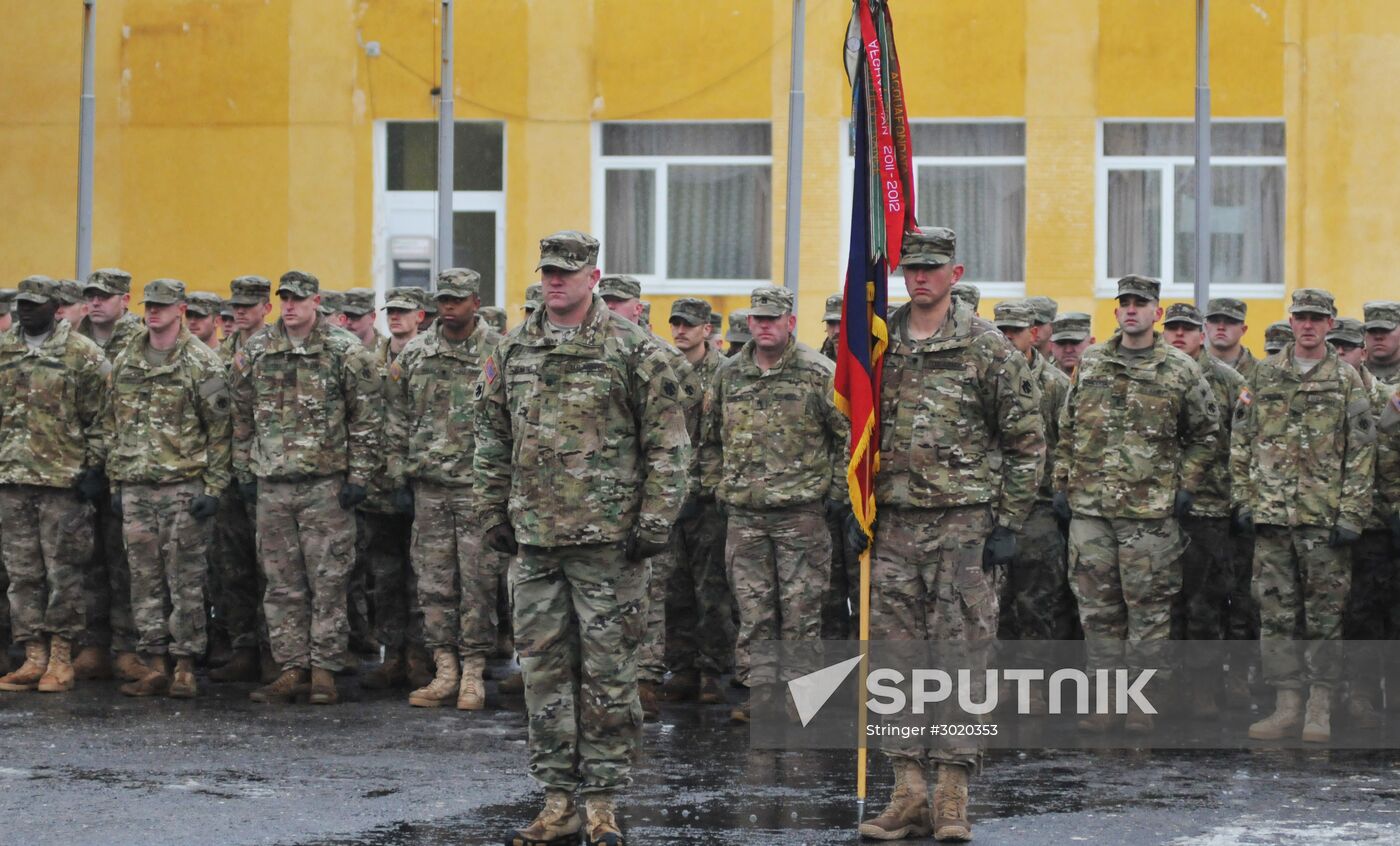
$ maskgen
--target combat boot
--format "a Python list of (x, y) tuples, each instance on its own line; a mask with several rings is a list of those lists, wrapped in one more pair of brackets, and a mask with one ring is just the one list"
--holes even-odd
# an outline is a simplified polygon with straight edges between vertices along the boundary
[(1195, 684), (1190, 687), (1190, 703), (1189, 707), (1191, 716), (1198, 719), (1211, 719), (1219, 716), (1219, 709), (1216, 698), (1216, 692), (1213, 686), (1205, 684)]
[(34, 690), (46, 672), (49, 660), (49, 649), (42, 637), (25, 642), (26, 659), (20, 667), (0, 678), (0, 691), (25, 691)]
[(923, 768), (918, 762), (903, 758), (894, 758), (892, 762), (895, 778), (895, 786), (889, 803), (878, 816), (862, 822), (859, 826), (859, 833), (864, 837), (880, 840), (896, 840), (929, 835), (929, 808), (927, 802), (927, 786)]
[(1115, 730), (1119, 723), (1119, 716), (1112, 713), (1092, 713), (1080, 719), (1077, 723), (1078, 730), (1094, 734), (1106, 734)]
[(498, 693), (502, 696), (522, 696), (524, 692), (523, 674), (518, 670), (513, 672), (498, 684)]
[(75, 681), (74, 669), (72, 663), (71, 640), (55, 635), (50, 639), (48, 664), (44, 674), (38, 683), (37, 688), (39, 692), (53, 693), (58, 692), (67, 692), (73, 689)]
[(1353, 690), (1348, 701), (1348, 715), (1351, 719), (1354, 726), (1361, 729), (1374, 729), (1380, 727), (1382, 723), (1382, 716), (1374, 706), (1370, 697), (1354, 689)]
[(480, 654), (464, 658), (462, 663), (459, 688), (456, 706), (458, 710), (482, 710), (485, 706), (485, 688), (483, 677), (486, 658)]
[(702, 704), (724, 704), (727, 700), (725, 692), (718, 676), (706, 673), (702, 673), (697, 701)]
[(638, 686), (638, 695), (645, 721), (654, 721), (659, 718), (658, 687), (657, 683), (650, 681), (639, 681)]
[(110, 680), (113, 676), (113, 670), (110, 652), (105, 648), (92, 645), (86, 645), (81, 648), (73, 662), (74, 673), (77, 680)]
[(0, 635), (0, 677), (11, 672), (12, 668), (7, 648), (3, 644), (7, 643), (7, 639), (3, 639), (3, 635)]
[(1272, 714), (1250, 725), (1248, 735), (1251, 739), (1275, 740), (1291, 736), (1298, 730), (1302, 723), (1302, 697), (1300, 689), (1277, 689), (1276, 694), (1276, 705)]
[(1330, 724), (1331, 688), (1319, 685), (1311, 685), (1301, 735), (1303, 742), (1325, 743), (1330, 740)]
[(227, 682), (249, 682), (258, 681), (261, 676), (259, 664), (256, 650), (248, 648), (234, 649), (229, 659), (225, 664), (209, 671), (208, 675), (209, 681), (222, 683)]
[(335, 673), (327, 668), (313, 667), (310, 674), (310, 691), (308, 699), (309, 704), (316, 705), (333, 705), (338, 703), (338, 692), (335, 682)]
[(406, 677), (405, 664), (402, 652), (398, 650), (386, 651), (385, 658), (381, 664), (363, 675), (360, 681), (361, 688), (371, 690), (382, 690), (400, 687), (405, 683)]
[(148, 655), (143, 665), (145, 672), (139, 679), (124, 684), (119, 687), (119, 691), (124, 695), (132, 697), (146, 697), (166, 694), (170, 687), (170, 676), (167, 671), (167, 660), (165, 655)]
[(614, 799), (611, 793), (598, 793), (585, 796), (585, 843), (589, 846), (624, 846), (625, 840), (616, 822)]
[(407, 666), (406, 673), (408, 686), (415, 689), (428, 686), (435, 679), (435, 663), (423, 646), (412, 646), (407, 649)]
[(142, 661), (139, 655), (134, 652), (124, 651), (117, 654), (114, 666), (116, 676), (122, 680), (130, 682), (139, 680), (148, 672), (148, 668)]
[(1154, 720), (1152, 715), (1147, 713), (1140, 708), (1136, 702), (1131, 702), (1124, 724), (1124, 730), (1129, 734), (1150, 734), (1154, 728)]
[(675, 702), (690, 701), (696, 699), (700, 688), (700, 674), (694, 668), (673, 673), (657, 692), (657, 697), (663, 701)]
[(193, 658), (189, 656), (181, 656), (177, 658), (172, 680), (169, 687), (169, 697), (179, 699), (190, 699), (196, 697), (198, 691), (194, 671), (194, 665)]
[(1247, 677), (1244, 674), (1232, 671), (1225, 679), (1225, 700), (1226, 708), (1233, 710), (1248, 710), (1252, 703), (1252, 698)]
[(509, 846), (576, 846), (582, 826), (578, 811), (571, 795), (563, 790), (546, 788), (544, 808), (529, 825), (512, 833), (505, 842)]
[(933, 793), (933, 833), (935, 840), (942, 842), (950, 841), (964, 842), (972, 839), (971, 825), (967, 817), (968, 791), (968, 768), (958, 765), (939, 764), (936, 784)]
[(285, 704), (290, 702), (299, 694), (306, 691), (308, 671), (303, 668), (295, 668), (282, 671), (278, 677), (271, 682), (252, 691), (249, 695), (251, 701), (268, 704)]
[(429, 683), (411, 692), (408, 698), (409, 704), (416, 707), (440, 707), (458, 693), (459, 673), (456, 656), (452, 649), (440, 648), (434, 650), (434, 662), (436, 669), (436, 674)]

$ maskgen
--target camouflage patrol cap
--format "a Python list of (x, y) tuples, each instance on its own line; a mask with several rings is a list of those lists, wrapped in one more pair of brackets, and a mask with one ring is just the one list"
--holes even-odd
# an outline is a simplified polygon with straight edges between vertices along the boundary
[(597, 294), (606, 299), (627, 300), (641, 298), (641, 288), (640, 281), (629, 275), (611, 274), (602, 277), (597, 286)]
[(1205, 316), (1207, 320), (1217, 316), (1229, 318), (1243, 322), (1246, 318), (1247, 312), (1247, 305), (1243, 300), (1232, 298), (1213, 298), (1208, 301)]
[(232, 304), (226, 300), (223, 300), (218, 312), (220, 318), (226, 318), (230, 320), (234, 319), (234, 313)]
[(725, 341), (732, 343), (746, 343), (752, 339), (746, 322), (750, 312), (746, 309), (739, 309), (730, 313), (729, 318), (728, 330), (724, 336)]
[(1322, 289), (1312, 288), (1301, 288), (1293, 292), (1291, 302), (1288, 311), (1289, 315), (1302, 313), (1321, 314), (1331, 317), (1336, 317), (1335, 299), (1331, 293)]
[(15, 300), (34, 303), (43, 304), (60, 299), (59, 282), (49, 277), (41, 275), (32, 275), (21, 281), (16, 291)]
[(700, 299), (687, 297), (676, 300), (672, 303), (670, 314), (670, 321), (679, 320), (691, 326), (695, 326), (711, 322), (711, 308), (708, 302)]
[(1067, 312), (1058, 315), (1052, 323), (1052, 330), (1051, 341), (1056, 342), (1078, 343), (1090, 337), (1092, 317), (1088, 313), (1078, 312)]
[(843, 308), (843, 295), (839, 294), (835, 294), (827, 298), (825, 302), (825, 310), (823, 318), (824, 322), (838, 322), (842, 320)]
[(647, 301), (641, 301), (641, 313), (639, 317), (640, 325), (646, 326), (650, 326), (651, 303)]
[(464, 299), (474, 295), (479, 295), (481, 276), (478, 272), (467, 268), (450, 268), (439, 273), (437, 279), (437, 289), (433, 299), (443, 298)]
[(1152, 278), (1135, 274), (1129, 274), (1118, 281), (1116, 298), (1121, 298), (1125, 296), (1135, 296), (1150, 300), (1160, 300), (1160, 281)]
[(423, 308), (425, 290), (414, 286), (401, 286), (390, 289), (386, 296), (385, 309), (418, 310)]
[[(321, 301), (317, 310), (323, 316), (330, 316), (342, 312), (346, 297), (344, 292), (332, 290), (320, 291)], [(285, 287), (279, 288), (279, 293)]]
[(375, 303), (376, 297), (373, 289), (366, 287), (353, 288), (345, 292), (344, 302), (340, 310), (345, 314), (352, 317), (361, 317), (375, 310)]
[(1364, 345), (1364, 333), (1362, 322), (1354, 318), (1339, 318), (1332, 329), (1326, 335), (1326, 341), (1331, 342), (1340, 342), (1359, 347)]
[(1030, 302), (1025, 299), (1011, 299), (1000, 302), (995, 306), (993, 323), (999, 328), (1029, 328), (1035, 323), (1036, 313)]
[(1371, 301), (1363, 305), (1365, 323), (1363, 329), (1367, 331), (1373, 330), (1382, 330), (1389, 331), (1400, 327), (1400, 302), (1390, 301)]
[(84, 297), (91, 291), (97, 291), (107, 296), (125, 294), (129, 294), (132, 278), (131, 274), (119, 268), (104, 268), (92, 271), (88, 276), (82, 290)]
[(937, 267), (951, 262), (955, 257), (956, 235), (953, 230), (941, 227), (911, 229), (904, 232), (899, 267)]
[(58, 299), (61, 305), (69, 306), (81, 304), (85, 301), (82, 284), (75, 280), (61, 278), (58, 282)]
[(291, 270), (281, 275), (276, 293), (280, 296), (284, 291), (293, 296), (303, 298), (314, 296), (320, 291), (318, 278), (310, 273), (298, 270)]
[(420, 307), (424, 310), (426, 315), (430, 317), (437, 315), (439, 311), (436, 300), (431, 292), (424, 289), (418, 289), (422, 292), (419, 296)]
[(209, 317), (219, 314), (224, 305), (224, 300), (215, 293), (201, 291), (187, 294), (187, 315), (198, 317)]
[(1058, 303), (1053, 299), (1047, 296), (1034, 296), (1025, 299), (1033, 311), (1033, 323), (1037, 325), (1046, 324), (1051, 324), (1058, 313)]
[(785, 288), (769, 285), (753, 288), (748, 314), (752, 316), (771, 317), (780, 317), (792, 312), (794, 299), (792, 293)]
[(956, 302), (966, 302), (975, 314), (980, 305), (980, 289), (974, 284), (960, 281), (951, 286), (950, 293)]
[(507, 330), (507, 317), (505, 311), (499, 307), (491, 306), (483, 306), (478, 310), (477, 314), (480, 319), (498, 332), (503, 333)]
[(535, 270), (552, 267), (570, 271), (576, 271), (584, 267), (596, 265), (599, 251), (599, 241), (590, 235), (578, 231), (566, 230), (548, 236), (540, 241), (540, 260)]
[(1163, 322), (1163, 326), (1175, 323), (1184, 323), (1199, 327), (1204, 327), (1204, 321), (1199, 311), (1194, 305), (1187, 303), (1174, 303), (1166, 309)]
[(1278, 321), (1269, 325), (1265, 331), (1265, 341), (1264, 346), (1267, 353), (1276, 353), (1294, 340), (1294, 334), (1291, 325), (1285, 321)]
[(0, 314), (7, 314), (11, 312), (17, 293), (17, 289), (0, 289)]
[(255, 306), (269, 301), (271, 292), (271, 282), (267, 278), (255, 275), (245, 275), (233, 279), (230, 284), (231, 295), (228, 301), (231, 306)]
[(533, 311), (542, 303), (543, 299), (542, 285), (538, 282), (527, 286), (525, 293), (525, 302), (523, 308), (527, 313)]
[(142, 305), (172, 305), (184, 302), (186, 298), (186, 286), (182, 281), (168, 278), (160, 278), (146, 284), (143, 290)]
[(723, 327), (723, 314), (710, 306), (709, 321), (715, 331), (720, 331)]

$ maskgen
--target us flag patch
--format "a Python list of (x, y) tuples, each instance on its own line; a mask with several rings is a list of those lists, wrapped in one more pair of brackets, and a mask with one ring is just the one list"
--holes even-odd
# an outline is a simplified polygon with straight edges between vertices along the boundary
[(1239, 397), (1239, 405), (1248, 406), (1252, 404), (1252, 393), (1246, 388), (1241, 390)]

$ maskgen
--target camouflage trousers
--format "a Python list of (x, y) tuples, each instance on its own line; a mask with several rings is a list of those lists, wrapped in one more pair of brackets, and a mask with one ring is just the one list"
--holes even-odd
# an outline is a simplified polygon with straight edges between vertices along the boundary
[(373, 639), (383, 647), (388, 655), (397, 655), (409, 644), (416, 646), (423, 644), (423, 616), (418, 607), (416, 575), (409, 561), (414, 519), (406, 515), (360, 511), (357, 515), (356, 570), (367, 572), (370, 576), (372, 599)]
[(417, 596), (423, 618), (423, 638), (427, 648), (454, 648), (462, 656), (489, 656), (495, 647), (497, 630), (497, 588), (504, 557), (483, 547), (478, 523), (473, 510), (471, 489), (464, 486), (448, 486), (418, 481), (414, 483), (415, 505), (412, 545), (412, 561), (417, 580)]
[(132, 651), (136, 648), (137, 634), (131, 606), (131, 589), (129, 567), (123, 541), (123, 520), (113, 512), (110, 490), (102, 493), (97, 500), (93, 550), (84, 572), (84, 591), (86, 599), (86, 633), (82, 641), (104, 648), (109, 647), (117, 651)]
[(831, 561), (831, 540), (819, 502), (779, 509), (757, 510), (729, 508), (727, 529), (726, 568), (740, 618), (735, 647), (738, 658), (737, 676), (751, 687), (780, 680), (776, 655), (770, 650), (753, 651), (761, 641), (815, 641), (821, 638), (821, 605), (828, 586)]
[(1254, 538), (1250, 536), (1235, 536), (1231, 538), (1233, 567), (1232, 580), (1227, 601), (1226, 624), (1227, 640), (1258, 640), (1260, 627), (1259, 610), (1252, 591), (1254, 547)]
[(1172, 638), (1178, 640), (1222, 640), (1225, 633), (1227, 598), (1234, 579), (1233, 547), (1228, 518), (1188, 516), (1179, 522), (1189, 544), (1180, 558), (1182, 587), (1172, 607)]
[(675, 565), (667, 592), (666, 606), (667, 646), (666, 662), (674, 672), (695, 669), (703, 673), (720, 674), (732, 668), (736, 633), (734, 604), (725, 569), (726, 520), (716, 503), (708, 503), (690, 520), (678, 522), (672, 537), (672, 555)]
[[(11, 616), (8, 596), (9, 578), (3, 562), (3, 555), (0, 553), (0, 648), (11, 642), (10, 638), (11, 632)], [(2, 535), (0, 535), (0, 550), (4, 549)], [(3, 526), (0, 526), (0, 533), (3, 533)]]
[(1155, 658), (1150, 643), (1170, 640), (1173, 600), (1180, 591), (1182, 578), (1179, 560), (1187, 542), (1175, 518), (1147, 519), (1111, 518), (1075, 515), (1070, 523), (1069, 540), (1071, 583), (1077, 600), (1091, 669), (1119, 663), (1119, 643), (1126, 641), (1139, 644), (1133, 664), (1158, 667), (1157, 679), (1171, 677), (1165, 661)]
[(644, 562), (646, 583), (645, 631), (638, 649), (637, 666), (637, 676), (639, 681), (659, 683), (663, 680), (666, 672), (665, 656), (666, 624), (666, 597), (670, 578), (675, 569), (673, 553), (667, 552), (648, 559)]
[(213, 559), (219, 575), (213, 580), (218, 586), (217, 591), (211, 592), (209, 599), (214, 608), (215, 616), (229, 638), (231, 647), (235, 649), (256, 649), (265, 634), (259, 635), (266, 625), (261, 620), (261, 596), (265, 585), (259, 563), (256, 539), (256, 505), (244, 501), (232, 487), (220, 497), (220, 509), (215, 518)]
[[(1261, 526), (1256, 529), (1254, 569), (1254, 593), (1260, 610), (1263, 680), (1277, 688), (1301, 688), (1313, 684), (1333, 684), (1341, 677), (1341, 664), (1328, 658), (1317, 641), (1340, 640), (1351, 575), (1351, 549), (1328, 547), (1329, 528)], [(1276, 642), (1299, 640), (1314, 642), (1302, 650), (1291, 649)]]
[(510, 569), (515, 638), (524, 680), (531, 776), (547, 787), (587, 793), (614, 790), (628, 785), (631, 766), (639, 747), (642, 715), (637, 689), (636, 651), (644, 633), (643, 610), (646, 586), (640, 564), (626, 561), (621, 543), (560, 547), (521, 546), (519, 557)]
[[(950, 640), (987, 641), (995, 639), (998, 619), (998, 595), (983, 567), (983, 549), (993, 526), (990, 510), (985, 504), (945, 509), (884, 508), (879, 511), (871, 568), (870, 638), (886, 640)], [(925, 748), (917, 746), (885, 749), (886, 757), (979, 768), (983, 752), (976, 744), (946, 748)], [(970, 667), (974, 702), (985, 696), (985, 675), (979, 667)], [(934, 708), (934, 722), (962, 722), (946, 709)]]
[(294, 482), (259, 480), (256, 530), (260, 561), (267, 581), (263, 601), (273, 658), (284, 669), (316, 667), (336, 671), (343, 668), (348, 647), (347, 582), (354, 555), (355, 527), (353, 512), (340, 508), (336, 498), (344, 478), (333, 476)]
[(1036, 502), (1017, 536), (1017, 551), (1000, 586), (998, 639), (1067, 640), (1075, 638), (1078, 628), (1077, 609), (1068, 578), (1066, 540), (1048, 503)]
[(1343, 638), (1351, 643), (1348, 650), (1348, 676), (1352, 689), (1378, 702), (1380, 679), (1384, 676), (1395, 700), (1395, 686), (1400, 679), (1395, 673), (1395, 662), (1388, 660), (1390, 651), (1377, 642), (1400, 639), (1400, 572), (1400, 557), (1392, 547), (1390, 531), (1383, 530), (1364, 530), (1361, 539), (1351, 548), (1352, 565), (1350, 586), (1343, 621)]
[(22, 485), (0, 486), (0, 523), (4, 528), (0, 549), (9, 579), (8, 594), (13, 642), (21, 643), (54, 634), (71, 640), (79, 637), (85, 630), (83, 586), (84, 568), (93, 555), (93, 506), (80, 502), (72, 489)]
[(138, 632), (138, 650), (143, 653), (191, 657), (202, 656), (206, 649), (205, 584), (209, 538), (212, 526), (189, 515), (190, 502), (203, 492), (203, 482), (192, 481), (166, 485), (122, 484), (123, 529), (131, 575), (133, 613)]

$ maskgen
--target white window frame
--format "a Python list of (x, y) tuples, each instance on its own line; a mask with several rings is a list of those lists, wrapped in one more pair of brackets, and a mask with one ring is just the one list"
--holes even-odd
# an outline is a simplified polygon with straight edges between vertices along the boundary
[[(1117, 279), (1109, 277), (1107, 271), (1108, 229), (1108, 175), (1111, 170), (1156, 170), (1160, 173), (1161, 242), (1160, 246), (1162, 298), (1193, 298), (1195, 284), (1175, 282), (1175, 166), (1195, 164), (1194, 156), (1108, 156), (1104, 154), (1104, 126), (1108, 124), (1191, 123), (1189, 119), (1165, 118), (1113, 118), (1098, 121), (1096, 128), (1095, 238), (1096, 242), (1095, 271), (1095, 296), (1111, 298), (1117, 294)], [(1263, 300), (1283, 298), (1286, 286), (1284, 279), (1276, 283), (1211, 283), (1210, 296)], [(1286, 181), (1286, 156), (1227, 156), (1211, 155), (1210, 166), (1266, 166), (1283, 168)], [(1225, 118), (1212, 120), (1213, 124), (1232, 123), (1277, 123), (1287, 125), (1282, 118)], [(1286, 248), (1287, 227), (1284, 235)]]
[[(653, 252), (656, 272), (649, 274), (633, 274), (641, 283), (645, 293), (688, 296), (749, 295), (756, 286), (772, 283), (772, 278), (754, 279), (696, 279), (667, 277), (669, 224), (667, 168), (673, 165), (765, 165), (769, 167), (771, 191), (773, 157), (755, 155), (739, 156), (724, 155), (684, 156), (605, 156), (602, 152), (602, 129), (605, 124), (684, 124), (705, 123), (730, 125), (743, 124), (772, 124), (766, 120), (654, 120), (650, 121), (595, 121), (591, 127), (592, 163), (591, 226), (600, 241), (599, 267), (608, 272), (606, 249), (606, 173), (610, 170), (651, 170), (654, 174), (654, 239)], [(776, 196), (770, 208), (776, 207)]]
[[(380, 300), (393, 284), (391, 262), (388, 249), (391, 238), (398, 236), (425, 236), (437, 243), (437, 191), (389, 191), (387, 187), (387, 123), (437, 123), (431, 120), (401, 119), (381, 119), (374, 122), (372, 156), (374, 169), (372, 278), (374, 288)], [(495, 216), (495, 303), (504, 307), (506, 254), (505, 229), (508, 182), (509, 128), (504, 120), (457, 121), (457, 123), (493, 123), (502, 125), (502, 185), (500, 191), (454, 191), (452, 195), (453, 212), (493, 212)], [(433, 247), (432, 277), (439, 272), (436, 246)]]
[[(838, 139), (838, 150), (842, 151), (841, 186), (838, 226), (840, 234), (840, 254), (838, 260), (838, 286), (844, 286), (846, 265), (850, 247), (850, 219), (853, 204), (854, 158), (849, 151), (850, 119), (843, 119), (841, 123)], [(993, 166), (1015, 166), (1026, 167), (1026, 156), (919, 156), (916, 151), (912, 161), (916, 186), (918, 167), (925, 166), (960, 167)], [(967, 280), (968, 284), (976, 286), (982, 297), (996, 299), (1025, 296), (1026, 281), (987, 281)], [(964, 124), (987, 123), (1025, 125), (1026, 119), (1018, 117), (978, 117), (974, 118), (910, 118), (910, 124)], [(892, 284), (888, 300), (893, 303), (907, 300), (907, 294)], [(935, 221), (920, 221), (921, 226), (942, 225)], [(892, 281), (901, 275), (896, 267), (891, 274)], [(1023, 230), (1023, 250), (1026, 234)], [(1023, 274), (1028, 273), (1028, 268), (1023, 268)], [(1025, 224), (1029, 228), (1029, 217)]]

